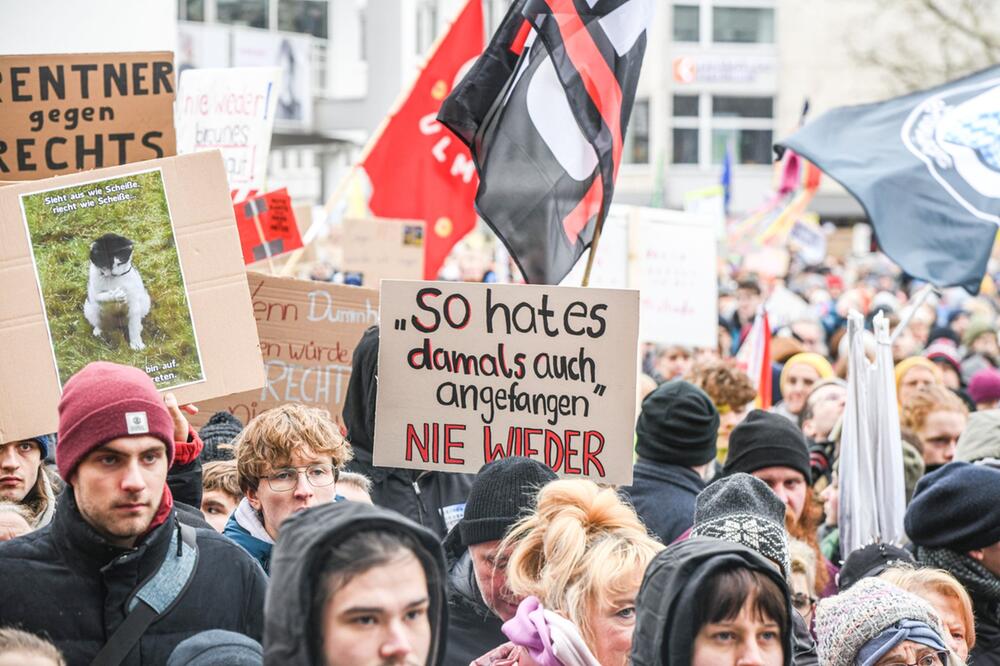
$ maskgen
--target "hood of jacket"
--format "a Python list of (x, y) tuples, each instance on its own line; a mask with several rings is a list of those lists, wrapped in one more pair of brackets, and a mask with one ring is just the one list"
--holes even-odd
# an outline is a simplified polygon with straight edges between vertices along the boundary
[(637, 617), (633, 641), (632, 662), (635, 666), (685, 666), (691, 662), (695, 635), (697, 631), (693, 614), (696, 596), (700, 594), (708, 579), (718, 572), (737, 567), (744, 567), (763, 573), (776, 583), (785, 595), (788, 619), (781, 632), (785, 666), (792, 665), (793, 610), (787, 584), (774, 565), (755, 552), (737, 544), (705, 537), (693, 537), (685, 541), (675, 544), (658, 554), (646, 570), (636, 603)]
[(323, 660), (313, 653), (318, 642), (312, 634), (316, 620), (312, 616), (313, 598), (317, 588), (325, 554), (332, 547), (363, 531), (382, 530), (403, 533), (413, 538), (421, 546), (421, 552), (416, 554), (424, 568), (428, 583), (430, 605), (429, 610), (432, 638), (427, 666), (440, 666), (444, 659), (444, 637), (447, 625), (446, 572), (443, 550), (436, 535), (393, 511), (364, 503), (336, 502), (315, 507), (292, 516), (282, 524), (280, 538), (273, 551), (271, 566), (271, 577), (265, 606), (264, 663), (286, 666), (313, 666)]
[(372, 326), (365, 331), (355, 349), (352, 358), (352, 370), (346, 393), (342, 412), (344, 424), (347, 430), (347, 438), (350, 442), (356, 458), (363, 463), (372, 465), (375, 411), (377, 392), (377, 364), (379, 344), (379, 326)]
[(274, 543), (247, 499), (244, 496), (228, 520), (222, 534), (239, 545), (259, 562), (265, 573), (269, 573), (271, 555)]
[(30, 523), (32, 530), (37, 530), (49, 524), (52, 520), (56, 505), (56, 495), (54, 486), (43, 461), (39, 466), (37, 478), (35, 484), (22, 501), (22, 505), (30, 511), (33, 517)]

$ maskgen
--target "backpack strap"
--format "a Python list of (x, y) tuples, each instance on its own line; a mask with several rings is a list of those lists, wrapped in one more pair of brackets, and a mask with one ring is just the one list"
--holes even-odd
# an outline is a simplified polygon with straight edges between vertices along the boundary
[(171, 609), (181, 597), (191, 582), (198, 560), (198, 551), (194, 527), (178, 522), (178, 529), (173, 531), (166, 556), (158, 570), (133, 592), (127, 604), (127, 615), (93, 660), (90, 666), (118, 666), (129, 654), (152, 623)]

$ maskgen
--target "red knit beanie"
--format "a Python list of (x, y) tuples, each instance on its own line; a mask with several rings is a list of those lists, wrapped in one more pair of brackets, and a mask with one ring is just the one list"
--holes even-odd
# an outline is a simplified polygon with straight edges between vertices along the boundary
[(56, 458), (59, 475), (68, 483), (79, 462), (97, 447), (119, 437), (146, 435), (160, 439), (166, 445), (169, 464), (174, 460), (174, 424), (161, 396), (150, 377), (137, 368), (106, 362), (92, 362), (70, 378), (65, 384), (59, 406), (59, 421)]

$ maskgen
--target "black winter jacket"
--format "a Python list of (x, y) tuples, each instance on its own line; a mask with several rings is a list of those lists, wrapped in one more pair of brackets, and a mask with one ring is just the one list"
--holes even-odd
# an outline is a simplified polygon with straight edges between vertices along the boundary
[[(80, 515), (71, 486), (60, 495), (54, 521), (46, 528), (0, 544), (0, 626), (16, 626), (49, 638), (61, 650), (70, 666), (87, 666), (124, 619), (126, 604), (134, 590), (158, 570), (165, 557), (176, 556), (170, 545), (172, 535), (178, 528), (178, 514), (172, 510), (167, 520), (151, 532), (133, 549), (111, 546)], [(266, 578), (260, 568), (243, 550), (213, 530), (197, 529), (198, 560), (192, 581), (175, 605), (151, 625), (122, 664), (129, 666), (155, 666), (165, 664), (174, 647), (186, 638), (213, 628), (238, 632), (259, 640), (262, 634)]]
[(792, 666), (793, 609), (787, 584), (774, 565), (755, 552), (741, 545), (705, 537), (692, 537), (659, 553), (646, 570), (636, 602), (637, 616), (631, 654), (633, 666), (689, 666), (693, 655), (693, 637), (699, 628), (693, 625), (695, 601), (709, 578), (721, 570), (736, 567), (744, 567), (764, 574), (774, 582), (785, 595), (788, 620), (782, 628), (782, 640), (785, 666)]
[(263, 640), (265, 666), (314, 666), (322, 663), (322, 641), (315, 631), (319, 621), (312, 615), (314, 596), (322, 584), (320, 571), (324, 563), (324, 556), (332, 548), (361, 531), (368, 530), (388, 531), (407, 534), (421, 547), (417, 556), (424, 568), (428, 584), (429, 611), (432, 640), (426, 666), (442, 666), (444, 655), (444, 643), (448, 621), (445, 586), (446, 570), (440, 541), (429, 531), (391, 511), (363, 503), (345, 501), (321, 505), (293, 515), (282, 523), (280, 537), (274, 548), (271, 563), (271, 583), (267, 594), (265, 635)]
[(348, 470), (364, 474), (373, 482), (372, 498), (375, 504), (392, 509), (436, 533), (443, 540), (448, 532), (462, 517), (466, 500), (475, 476), (471, 475), (374, 466), (372, 457), (377, 386), (378, 327), (370, 327), (364, 334), (353, 354), (352, 369), (343, 410), (343, 417), (355, 458), (347, 466)]
[(470, 554), (453, 530), (445, 544), (446, 554), (449, 560), (448, 594), (449, 620), (445, 666), (467, 666), (477, 658), (508, 641), (501, 630), (503, 621), (486, 606), (478, 587)]
[(696, 472), (686, 467), (648, 461), (640, 458), (633, 466), (633, 484), (622, 489), (630, 499), (639, 517), (650, 531), (667, 546), (693, 526), (696, 496), (704, 489), (706, 484)]

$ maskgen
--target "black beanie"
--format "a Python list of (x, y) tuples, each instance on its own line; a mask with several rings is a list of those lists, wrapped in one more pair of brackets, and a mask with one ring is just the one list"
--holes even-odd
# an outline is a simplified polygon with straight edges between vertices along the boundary
[(929, 548), (943, 548), (962, 553), (987, 547), (1000, 542), (1000, 471), (987, 465), (972, 464), (964, 462), (952, 462), (925, 476), (918, 482), (913, 498), (906, 511), (904, 522), (905, 531), (915, 545)]
[(757, 470), (768, 467), (787, 467), (800, 472), (808, 484), (811, 479), (810, 457), (807, 444), (804, 436), (797, 426), (783, 416), (759, 410), (754, 410), (730, 433), (728, 455), (723, 470), (723, 476), (739, 472), (751, 474)]
[(716, 457), (716, 444), (720, 421), (718, 411), (707, 394), (699, 388), (680, 379), (663, 383), (645, 398), (636, 426), (636, 453), (641, 459), (690, 467), (705, 464)]
[(510, 527), (533, 509), (538, 489), (558, 477), (548, 466), (526, 457), (513, 456), (490, 462), (481, 468), (469, 492), (464, 514), (457, 526), (464, 546), (502, 539)]

